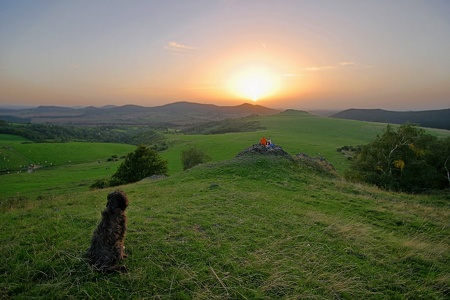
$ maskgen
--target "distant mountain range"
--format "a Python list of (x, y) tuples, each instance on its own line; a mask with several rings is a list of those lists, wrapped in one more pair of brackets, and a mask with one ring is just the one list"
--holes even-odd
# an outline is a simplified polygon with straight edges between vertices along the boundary
[(402, 124), (408, 122), (425, 127), (438, 128), (450, 130), (450, 109), (419, 111), (398, 112), (394, 111), (388, 111), (380, 109), (349, 109), (331, 115), (331, 117), (336, 118), (364, 121), (388, 123), (393, 124)]
[(160, 106), (148, 107), (133, 105), (96, 107), (92, 106), (81, 108), (75, 108), (55, 106), (42, 106), (31, 108), (18, 109), (0, 108), (0, 119), (13, 122), (22, 122), (85, 125), (129, 124), (146, 124), (166, 126), (184, 126), (202, 122), (221, 120), (228, 118), (232, 118), (243, 117), (254, 114), (261, 115), (266, 115), (279, 113), (280, 111), (258, 105), (246, 104), (235, 106), (218, 106), (210, 104), (202, 104), (187, 102), (177, 102)]
[[(12, 122), (21, 122), (84, 125), (121, 125), (145, 124), (157, 126), (167, 126), (184, 127), (206, 122), (224, 120), (222, 119), (243, 117), (251, 115), (268, 115), (278, 113), (282, 110), (271, 109), (260, 105), (253, 105), (247, 103), (235, 106), (219, 106), (211, 104), (203, 104), (188, 102), (178, 102), (159, 106), (149, 107), (134, 105), (115, 106), (111, 105), (100, 107), (89, 106), (83, 107), (40, 106), (16, 109), (10, 108), (0, 108), (0, 119)], [(401, 112), (378, 109), (350, 109), (332, 114), (329, 117), (354, 120), (398, 124), (409, 122), (425, 127), (438, 128), (450, 130), (450, 109)]]

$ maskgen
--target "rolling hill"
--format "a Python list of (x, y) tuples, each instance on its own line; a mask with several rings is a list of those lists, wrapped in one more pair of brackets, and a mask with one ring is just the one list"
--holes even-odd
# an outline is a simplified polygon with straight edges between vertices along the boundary
[[(344, 146), (356, 146), (369, 143), (387, 126), (381, 123), (371, 123), (349, 120), (316, 116), (300, 111), (289, 110), (278, 114), (263, 116), (251, 116), (247, 119), (260, 125), (262, 129), (256, 131), (242, 132), (231, 132), (224, 134), (175, 134), (169, 131), (163, 135), (169, 148), (159, 153), (168, 161), (169, 175), (173, 175), (182, 171), (183, 167), (180, 159), (182, 151), (191, 147), (195, 147), (206, 150), (213, 162), (217, 162), (230, 159), (242, 150), (258, 142), (262, 136), (271, 137), (274, 143), (280, 146), (291, 155), (305, 153), (313, 157), (320, 156), (330, 161), (341, 175), (346, 170), (350, 162), (342, 153), (335, 150)], [(10, 139), (11, 135), (0, 135), (0, 148), (2, 161), (0, 169), (19, 170), (30, 161), (36, 164), (40, 164), (46, 161), (53, 162), (53, 166), (46, 171), (44, 176), (39, 175), (32, 178), (26, 174), (11, 174), (1, 178), (2, 193), (0, 198), (35, 191), (37, 186), (46, 186), (57, 191), (60, 181), (70, 185), (73, 173), (79, 174), (72, 169), (76, 167), (75, 161), (84, 162), (94, 164), (82, 166), (83, 172), (90, 172), (86, 169), (94, 166), (103, 168), (103, 175), (97, 178), (110, 177), (116, 170), (103, 162), (113, 154), (121, 156), (135, 148), (131, 145), (123, 145), (123, 150), (117, 151), (113, 149), (118, 146), (105, 144), (100, 146), (90, 143), (75, 143), (85, 148), (72, 147), (73, 143), (35, 143), (18, 137), (14, 140)], [(427, 129), (428, 133), (442, 137), (448, 137), (450, 132), (445, 130)], [(72, 186), (86, 189), (95, 179), (96, 173), (90, 183), (76, 182)], [(39, 182), (28, 183), (31, 179)], [(103, 164), (96, 163), (99, 158)], [(60, 153), (61, 157), (51, 154)], [(60, 173), (51, 171), (56, 168)], [(66, 167), (71, 172), (64, 172)], [(52, 161), (58, 157), (60, 161)]]
[(450, 130), (450, 109), (419, 111), (410, 111), (406, 112), (390, 111), (379, 109), (350, 109), (330, 115), (335, 118), (349, 119), (354, 120), (398, 124), (402, 124), (407, 122), (417, 124), (423, 127), (437, 128)]
[[(337, 146), (363, 144), (380, 133), (386, 124), (319, 117), (293, 110), (266, 116), (253, 116), (265, 129), (254, 132), (232, 133), (212, 135), (167, 134), (169, 148), (160, 154), (169, 161), (170, 177), (156, 180), (146, 179), (134, 184), (119, 186), (129, 197), (127, 235), (125, 239), (128, 273), (107, 275), (95, 272), (84, 258), (93, 230), (98, 223), (110, 189), (90, 191), (89, 186), (94, 179), (112, 176), (120, 161), (108, 162), (107, 157), (126, 153), (135, 148), (131, 145), (80, 143), (30, 143), (22, 138), (9, 135), (0, 135), (4, 163), (25, 164), (29, 162), (52, 164), (35, 172), (2, 175), (0, 200), (2, 251), (0, 258), (0, 299), (7, 299), (123, 299), (447, 299), (450, 291), (449, 192), (441, 191), (418, 195), (388, 192), (363, 184), (345, 181), (339, 174), (346, 167), (347, 159), (335, 150)], [(325, 156), (336, 168), (338, 173), (330, 173), (282, 156), (245, 155), (237, 157), (238, 153), (258, 141), (262, 135), (269, 136), (289, 154), (306, 153), (312, 156)], [(193, 145), (208, 151), (213, 161), (185, 171), (181, 170), (180, 151)], [(448, 137), (448, 131), (429, 130)], [(137, 107), (126, 107), (131, 112)]]
[(244, 104), (236, 106), (220, 106), (209, 104), (202, 104), (187, 102), (178, 102), (165, 105), (152, 107), (147, 107), (134, 105), (114, 106), (75, 108), (52, 106), (40, 106), (35, 108), (17, 109), (19, 110), (7, 109), (0, 109), (0, 118), (7, 121), (41, 123), (64, 124), (94, 125), (117, 124), (150, 124), (168, 126), (182, 126), (201, 122), (222, 120), (228, 118), (242, 117), (254, 114), (261, 115), (266, 115), (278, 113), (279, 111), (258, 105)]

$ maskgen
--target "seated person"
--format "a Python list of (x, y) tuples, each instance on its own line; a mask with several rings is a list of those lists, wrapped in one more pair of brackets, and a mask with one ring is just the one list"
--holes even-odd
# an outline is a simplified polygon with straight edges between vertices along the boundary
[(262, 137), (260, 141), (260, 145), (262, 145), (266, 146), (267, 144), (267, 139), (264, 137)]

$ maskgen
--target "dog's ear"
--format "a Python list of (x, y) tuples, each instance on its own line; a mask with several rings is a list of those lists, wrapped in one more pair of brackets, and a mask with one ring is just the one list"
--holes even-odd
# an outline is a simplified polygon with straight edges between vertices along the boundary
[(128, 205), (128, 200), (124, 192), (122, 191), (117, 190), (108, 194), (107, 199), (107, 204), (106, 206), (112, 211), (118, 208), (124, 211)]
[(118, 205), (119, 208), (124, 211), (127, 207), (129, 203), (126, 194), (122, 191), (117, 191)]
[(109, 210), (113, 211), (117, 207), (116, 202), (114, 195), (115, 192), (112, 192), (107, 195), (107, 201), (106, 206)]

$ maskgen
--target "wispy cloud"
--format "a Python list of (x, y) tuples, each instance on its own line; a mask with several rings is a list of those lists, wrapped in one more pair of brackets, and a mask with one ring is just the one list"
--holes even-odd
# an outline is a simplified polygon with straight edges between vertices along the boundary
[(314, 72), (328, 70), (336, 69), (344, 67), (347, 67), (356, 66), (356, 63), (351, 61), (342, 61), (344, 62), (340, 62), (334, 65), (318, 66), (311, 67), (307, 67), (302, 70), (307, 71), (309, 71)]
[(308, 71), (321, 71), (325, 70), (334, 69), (338, 67), (336, 66), (322, 66), (318, 67), (308, 67), (303, 69), (303, 70)]
[(194, 47), (178, 43), (178, 42), (171, 41), (166, 44), (164, 48), (172, 53), (177, 54), (185, 54), (189, 53), (193, 51), (199, 50), (199, 48)]

